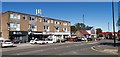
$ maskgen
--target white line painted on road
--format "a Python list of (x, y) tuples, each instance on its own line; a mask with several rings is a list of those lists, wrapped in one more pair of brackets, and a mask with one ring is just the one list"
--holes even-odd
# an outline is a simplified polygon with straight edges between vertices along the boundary
[(94, 45), (93, 47), (92, 45), (91, 49), (98, 52), (105, 53), (113, 54), (117, 55), (119, 54), (113, 53), (102, 51), (96, 50)]

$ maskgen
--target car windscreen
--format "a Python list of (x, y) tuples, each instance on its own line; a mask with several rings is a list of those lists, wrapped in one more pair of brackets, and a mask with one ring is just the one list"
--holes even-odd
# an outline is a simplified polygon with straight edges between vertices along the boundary
[(12, 42), (9, 40), (5, 40), (5, 42)]

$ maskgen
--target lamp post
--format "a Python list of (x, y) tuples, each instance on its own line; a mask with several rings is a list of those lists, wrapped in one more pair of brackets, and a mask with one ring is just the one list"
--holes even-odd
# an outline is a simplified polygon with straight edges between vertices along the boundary
[(112, 0), (112, 14), (113, 24), (113, 28), (114, 38), (113, 36), (114, 40), (114, 48), (116, 46), (116, 42), (115, 35), (115, 26), (114, 22), (115, 24), (114, 17), (114, 0)]

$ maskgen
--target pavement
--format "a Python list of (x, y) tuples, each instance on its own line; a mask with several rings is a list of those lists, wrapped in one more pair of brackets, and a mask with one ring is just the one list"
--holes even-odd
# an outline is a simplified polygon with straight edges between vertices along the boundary
[(118, 55), (118, 52), (119, 48), (118, 50), (119, 46), (115, 47), (112, 45), (99, 45), (101, 44), (93, 46), (90, 48), (93, 49), (95, 51), (102, 52), (103, 53), (107, 53), (111, 54)]

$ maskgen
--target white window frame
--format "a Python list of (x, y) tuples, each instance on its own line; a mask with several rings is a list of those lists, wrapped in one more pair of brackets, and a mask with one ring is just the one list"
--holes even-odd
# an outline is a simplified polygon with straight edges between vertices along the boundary
[(66, 27), (62, 29), (64, 30), (62, 31), (67, 32), (67, 28)]
[(10, 13), (10, 18), (16, 19), (20, 19), (20, 15), (18, 14), (12, 13), (11, 15)]
[(44, 23), (49, 23), (49, 20), (48, 19), (44, 19)]
[(60, 22), (56, 21), (55, 20), (55, 24), (60, 24)]
[(37, 21), (42, 22), (42, 18), (38, 18), (39, 20)]
[[(33, 16), (29, 16), (32, 18), (30, 19), (29, 17), (30, 22), (31, 21), (37, 21), (37, 18)], [(35, 20), (33, 20), (33, 19), (34, 19)]]
[(44, 30), (49, 31), (49, 26), (44, 26)]
[(17, 24), (13, 22), (11, 22), (10, 25), (11, 28), (16, 28)]
[[(55, 28), (55, 32), (59, 32), (59, 28), (60, 27), (56, 27)], [(57, 28), (58, 28), (57, 30), (56, 28)]]
[(16, 30), (19, 31), (20, 31), (20, 24), (18, 22), (16, 25)]
[(27, 20), (27, 16), (25, 15), (23, 15), (22, 18), (24, 17), (26, 18), (22, 20)]
[(53, 20), (51, 20), (51, 23), (53, 23)]

